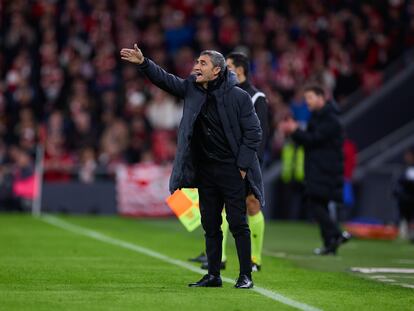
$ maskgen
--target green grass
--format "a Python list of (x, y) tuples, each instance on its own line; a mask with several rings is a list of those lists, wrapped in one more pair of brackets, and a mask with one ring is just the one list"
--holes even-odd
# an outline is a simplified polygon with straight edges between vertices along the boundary
[[(181, 310), (224, 310), (228, 311), (245, 310), (293, 310), (293, 308), (249, 290), (236, 290), (228, 282), (218, 289), (188, 288), (186, 284), (200, 278), (200, 274), (136, 252), (64, 230), (28, 215), (14, 214), (0, 214), (0, 310)], [(404, 241), (353, 241), (341, 248), (337, 257), (319, 257), (310, 255), (313, 248), (319, 245), (319, 238), (316, 226), (310, 224), (267, 222), (265, 248), (267, 254), (264, 258), (262, 271), (254, 274), (255, 284), (295, 300), (323, 310), (414, 310), (414, 289), (406, 288), (371, 279), (367, 276), (350, 272), (349, 267), (395, 267), (414, 268), (414, 246)], [(189, 234), (175, 219), (155, 220), (141, 220), (110, 217), (60, 216), (63, 220), (101, 233), (110, 237), (144, 247), (183, 261), (198, 254), (203, 248), (203, 237), (201, 229)], [(227, 269), (223, 272), (223, 276), (233, 279), (237, 277), (237, 262), (233, 240), (229, 238)], [(414, 284), (414, 275), (386, 275), (397, 283)]]

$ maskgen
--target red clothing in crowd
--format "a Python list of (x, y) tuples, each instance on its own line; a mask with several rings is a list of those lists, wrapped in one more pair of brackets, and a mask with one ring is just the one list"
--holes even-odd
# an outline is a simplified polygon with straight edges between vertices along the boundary
[(68, 152), (64, 152), (59, 155), (50, 155), (46, 151), (44, 161), (44, 181), (62, 182), (71, 181), (71, 174), (70, 172), (71, 168), (74, 164), (74, 160), (72, 156)]
[(357, 155), (357, 149), (355, 143), (354, 143), (349, 139), (345, 139), (343, 146), (344, 160), (344, 176), (345, 180), (351, 180), (356, 165)]

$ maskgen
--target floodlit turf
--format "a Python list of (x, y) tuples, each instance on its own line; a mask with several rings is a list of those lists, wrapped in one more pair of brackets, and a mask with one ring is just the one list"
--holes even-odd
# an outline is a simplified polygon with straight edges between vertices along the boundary
[[(201, 275), (182, 267), (127, 249), (59, 228), (29, 215), (15, 214), (0, 214), (0, 310), (181, 310), (219, 310), (234, 311), (291, 310), (295, 309), (250, 290), (236, 290), (227, 282), (219, 289), (188, 288), (187, 283), (197, 280)], [(404, 241), (383, 242), (377, 241), (353, 241), (341, 248), (337, 257), (319, 257), (310, 255), (313, 248), (320, 244), (316, 226), (309, 224), (272, 222), (266, 224), (265, 255), (262, 271), (254, 274), (255, 284), (300, 303), (323, 310), (414, 310), (414, 289), (401, 287), (399, 283), (414, 285), (414, 274), (385, 274), (363, 275), (350, 272), (350, 267), (389, 267), (414, 268), (414, 246)], [(175, 219), (155, 220), (139, 220), (114, 217), (94, 217), (59, 216), (63, 221), (95, 231), (112, 238), (149, 249), (175, 259), (183, 261), (198, 254), (203, 249), (203, 239), (201, 229), (189, 234)], [(233, 241), (228, 246), (228, 266), (223, 276), (233, 279), (237, 278), (237, 262)]]

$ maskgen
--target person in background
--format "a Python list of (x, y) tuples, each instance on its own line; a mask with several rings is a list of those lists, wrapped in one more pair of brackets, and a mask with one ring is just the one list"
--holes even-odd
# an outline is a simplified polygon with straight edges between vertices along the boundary
[(75, 164), (74, 162), (74, 158), (70, 152), (66, 149), (65, 145), (64, 136), (61, 134), (48, 135), (45, 146), (44, 167), (44, 180), (48, 182), (68, 182), (72, 179), (73, 169)]
[(300, 129), (299, 123), (291, 118), (289, 118), (280, 123), (280, 128), (285, 134), (290, 136), (296, 142), (304, 146), (305, 150), (305, 195), (307, 200), (307, 204), (317, 221), (319, 225), (323, 242), (323, 246), (314, 250), (314, 253), (318, 255), (335, 255), (339, 246), (350, 239), (350, 235), (347, 231), (342, 232), (336, 220), (330, 216), (328, 205), (332, 202), (342, 202), (343, 180), (343, 130), (338, 118), (336, 110), (330, 101), (327, 101), (325, 92), (321, 86), (317, 85), (309, 85), (304, 88), (304, 96), (312, 115), (306, 130)]
[(78, 175), (78, 179), (80, 182), (89, 184), (95, 182), (97, 173), (98, 165), (96, 158), (95, 150), (91, 147), (83, 147), (79, 152), (79, 158)]
[(407, 226), (407, 231), (409, 240), (414, 244), (414, 148), (405, 152), (404, 157), (405, 166), (404, 170), (398, 179), (394, 191), (394, 195), (398, 202), (398, 207), (399, 207), (401, 226)]

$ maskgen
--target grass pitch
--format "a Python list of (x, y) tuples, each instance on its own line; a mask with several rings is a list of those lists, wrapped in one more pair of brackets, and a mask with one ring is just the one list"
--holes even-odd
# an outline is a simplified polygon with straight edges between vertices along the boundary
[[(234, 289), (232, 283), (224, 283), (222, 288), (188, 288), (187, 284), (202, 277), (196, 269), (199, 265), (186, 262), (187, 258), (196, 256), (203, 248), (203, 238), (201, 229), (189, 234), (175, 219), (152, 220), (140, 220), (115, 217), (77, 216), (58, 216), (58, 220), (69, 224), (67, 228), (57, 227), (41, 219), (21, 214), (0, 214), (0, 310), (164, 310), (168, 311), (183, 310), (224, 310), (228, 311), (245, 310), (295, 310), (280, 299), (272, 299), (256, 291)], [(277, 298), (282, 295), (306, 310), (414, 310), (414, 273), (377, 273), (367, 274), (350, 272), (351, 267), (380, 267), (414, 269), (414, 246), (405, 241), (367, 241), (353, 240), (340, 249), (338, 256), (320, 257), (311, 255), (312, 249), (320, 244), (317, 227), (313, 224), (269, 222), (266, 224), (265, 251), (262, 271), (253, 274), (255, 284)], [(233, 240), (229, 237), (227, 269), (221, 275), (235, 281), (238, 271), (236, 253)], [(151, 251), (160, 258), (152, 257), (138, 250)], [(80, 231), (69, 230), (75, 224)]]

